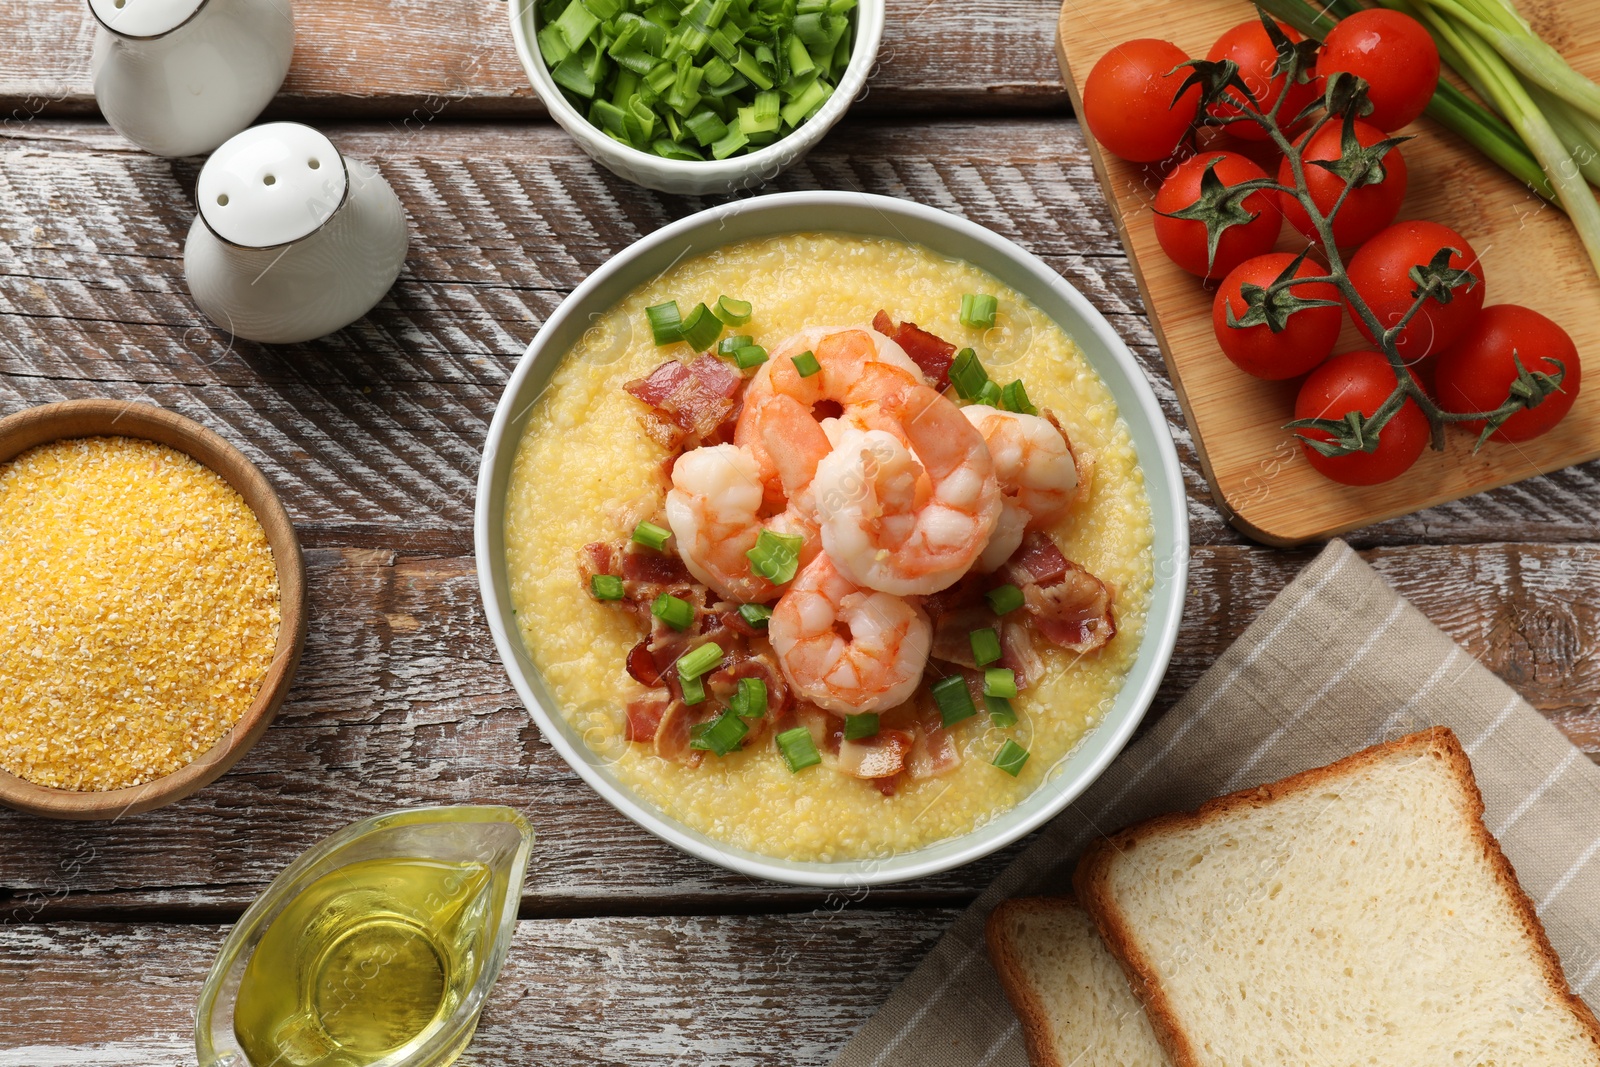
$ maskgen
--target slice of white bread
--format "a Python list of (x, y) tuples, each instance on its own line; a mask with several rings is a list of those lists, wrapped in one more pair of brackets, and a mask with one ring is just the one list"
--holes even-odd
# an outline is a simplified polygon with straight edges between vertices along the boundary
[(1117, 962), (1106, 947), (1086, 913), (1069, 897), (1044, 897), (1007, 900), (992, 912), (985, 928), (989, 956), (1021, 1024), (1024, 1040), (1032, 1067), (1168, 1067), (1169, 1062)]
[(1162, 816), (1099, 841), (1085, 854), (1073, 878), (1079, 898), (1123, 967), (1176, 1067), (1244, 1067), (1462, 1064), (1489, 1067), (1600, 1065), (1600, 1026), (1587, 1006), (1572, 994), (1531, 902), (1482, 819), (1483, 805), (1467, 756), (1450, 730), (1436, 728), (1358, 753), (1332, 765), (1211, 801), (1195, 812)]

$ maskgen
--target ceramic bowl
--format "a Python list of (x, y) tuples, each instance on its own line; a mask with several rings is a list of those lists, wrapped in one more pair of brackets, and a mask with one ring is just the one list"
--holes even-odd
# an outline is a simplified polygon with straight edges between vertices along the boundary
[(669, 193), (698, 196), (736, 193), (758, 187), (800, 161), (842, 117), (861, 92), (876, 61), (885, 26), (886, 0), (860, 0), (857, 8), (853, 55), (835, 92), (813, 116), (785, 138), (754, 152), (722, 160), (690, 161), (664, 159), (616, 141), (596, 127), (570, 103), (550, 75), (538, 48), (536, 4), (531, 0), (507, 0), (515, 48), (530, 81), (553, 119), (576, 140), (586, 153), (618, 175), (641, 186)]
[(38, 785), (0, 770), (0, 804), (40, 816), (79, 820), (112, 819), (157, 808), (186, 797), (226, 772), (261, 736), (283, 702), (295, 672), (306, 637), (305, 573), (299, 542), (286, 512), (263, 473), (234, 447), (205, 427), (174, 413), (149, 404), (93, 399), (62, 402), (28, 409), (0, 420), (0, 465), (35, 446), (52, 441), (91, 436), (125, 436), (159, 442), (184, 453), (218, 474), (241, 495), (264, 529), (275, 560), (280, 592), (281, 618), (275, 653), (256, 697), (241, 719), (206, 752), (189, 764), (165, 776), (140, 785), (104, 791), (76, 791)]
[[(1189, 538), (1183, 481), (1166, 419), (1130, 350), (1088, 300), (1041, 260), (1012, 242), (966, 220), (916, 203), (859, 193), (803, 192), (749, 198), (699, 213), (658, 231), (610, 260), (573, 292), (546, 322), (516, 367), (492, 421), (482, 461), (476, 507), (476, 552), (480, 586), (494, 640), (512, 681), (546, 739), (584, 780), (629, 818), (687, 853), (753, 877), (811, 886), (851, 887), (920, 878), (970, 862), (1027, 834), (1057, 814), (1097, 778), (1126, 744), (1155, 695), (1176, 641), (1186, 588)], [(522, 644), (511, 609), (504, 536), (507, 492), (516, 451), (530, 410), (562, 360), (598, 316), (679, 260), (743, 240), (793, 233), (798, 219), (808, 220), (804, 229), (904, 239), (974, 264), (1024, 295), (1074, 338), (1116, 399), (1144, 471), (1153, 518), (1155, 581), (1145, 634), (1135, 663), (1113, 707), (1043, 785), (1014, 808), (967, 834), (885, 859), (829, 862), (782, 860), (729, 846), (666, 816), (619, 781), (561, 714)]]

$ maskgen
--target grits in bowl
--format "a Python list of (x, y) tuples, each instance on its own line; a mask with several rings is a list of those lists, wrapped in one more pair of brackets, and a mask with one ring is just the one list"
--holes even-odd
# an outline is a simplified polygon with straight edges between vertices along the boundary
[[(599, 317), (558, 367), (527, 417), (511, 470), (504, 526), (509, 591), (521, 641), (559, 711), (621, 784), (672, 819), (739, 849), (789, 861), (873, 860), (894, 856), (965, 834), (1017, 805), (1038, 788), (1110, 710), (1139, 651), (1151, 600), (1154, 571), (1151, 508), (1139, 459), (1112, 395), (1070, 337), (1025, 298), (976, 267), (907, 242), (859, 235), (812, 233), (753, 239), (679, 262)], [(979, 698), (976, 713), (945, 730), (951, 754), (935, 774), (900, 773), (891, 786), (834, 771), (836, 756), (820, 743), (822, 764), (796, 771), (768, 732), (743, 748), (690, 761), (661, 758), (651, 745), (631, 740), (630, 703), (648, 692), (626, 666), (643, 633), (638, 617), (596, 598), (582, 568), (586, 545), (625, 541), (640, 521), (662, 522), (672, 451), (640, 424), (645, 407), (623, 388), (647, 378), (668, 359), (695, 359), (687, 344), (656, 345), (645, 310), (675, 300), (680, 307), (715, 306), (724, 294), (751, 304), (749, 321), (729, 329), (776, 353), (784, 340), (809, 329), (871, 323), (880, 311), (974, 353), (997, 384), (1021, 380), (1033, 405), (1054, 415), (1077, 460), (1082, 487), (1067, 513), (1040, 532), (1110, 591), (1115, 635), (1088, 653), (1037, 642), (1038, 663), (1014, 700), (1015, 725), (997, 725)], [(964, 294), (992, 295), (999, 310), (990, 329), (962, 325)], [(1008, 743), (1028, 756), (1014, 775), (994, 762)]]

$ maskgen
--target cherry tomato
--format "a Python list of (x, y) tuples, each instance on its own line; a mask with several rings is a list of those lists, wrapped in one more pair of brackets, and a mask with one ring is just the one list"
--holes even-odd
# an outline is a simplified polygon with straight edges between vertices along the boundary
[(1414, 19), (1397, 11), (1375, 8), (1357, 12), (1339, 22), (1327, 35), (1316, 66), (1323, 76), (1339, 71), (1349, 72), (1367, 80), (1373, 111), (1365, 120), (1384, 131), (1393, 132), (1413, 122), (1423, 112), (1435, 92), (1441, 71), (1437, 46), (1428, 31)]
[[(1360, 245), (1391, 224), (1397, 215), (1408, 185), (1408, 171), (1399, 147), (1393, 147), (1383, 157), (1381, 163), (1385, 176), (1380, 183), (1359, 186), (1349, 193), (1333, 221), (1334, 242), (1341, 248)], [(1314, 160), (1335, 161), (1341, 159), (1343, 140), (1342, 123), (1336, 120), (1325, 125), (1303, 146), (1304, 174), (1308, 191), (1319, 212), (1326, 216), (1346, 188), (1346, 179), (1310, 162)], [(1296, 197), (1279, 193), (1280, 208), (1291, 225), (1310, 240), (1319, 240), (1309, 215)], [(1369, 147), (1387, 136), (1376, 127), (1357, 120), (1353, 127), (1356, 140), (1364, 147)], [(1279, 165), (1278, 182), (1291, 188), (1296, 184), (1288, 160), (1284, 159)]]
[[(1341, 419), (1349, 412), (1357, 410), (1370, 417), (1391, 396), (1396, 384), (1394, 373), (1386, 357), (1375, 351), (1356, 351), (1335, 355), (1313, 371), (1301, 386), (1295, 405), (1295, 419)], [(1358, 452), (1330, 458), (1301, 442), (1309, 463), (1325, 476), (1348, 486), (1374, 485), (1391, 480), (1412, 467), (1429, 443), (1430, 429), (1426, 416), (1413, 400), (1408, 399), (1378, 434), (1378, 444), (1374, 453)], [(1305, 436), (1327, 441), (1334, 436), (1324, 431), (1310, 429), (1297, 431)]]
[[(1522, 306), (1506, 304), (1486, 307), (1463, 339), (1439, 357), (1436, 370), (1437, 401), (1445, 410), (1460, 413), (1496, 410), (1508, 401), (1518, 359), (1527, 372), (1554, 375), (1561, 369), (1553, 360), (1559, 360), (1566, 370), (1559, 391), (1549, 393), (1535, 405), (1509, 417), (1490, 437), (1504, 441), (1525, 441), (1541, 436), (1561, 421), (1572, 408), (1581, 386), (1581, 359), (1573, 341), (1564, 329), (1544, 315)], [(1483, 421), (1461, 424), (1477, 433), (1483, 429)]]
[[(1228, 325), (1227, 312), (1231, 305), (1236, 320), (1245, 317), (1248, 307), (1240, 288), (1247, 284), (1266, 288), (1286, 270), (1296, 257), (1289, 253), (1269, 253), (1246, 261), (1229, 273), (1219, 288), (1213, 306), (1213, 327), (1225, 355), (1244, 372), (1269, 381), (1296, 377), (1312, 369), (1332, 352), (1343, 322), (1343, 308), (1337, 288), (1328, 283), (1294, 284), (1286, 290), (1294, 297), (1334, 301), (1332, 306), (1305, 308), (1289, 313), (1280, 332), (1274, 333), (1267, 322), (1241, 328)], [(1297, 278), (1324, 275), (1326, 270), (1308, 258), (1295, 270)]]
[(1201, 87), (1193, 86), (1174, 103), (1179, 88), (1191, 70), (1173, 70), (1191, 58), (1174, 44), (1158, 39), (1135, 39), (1111, 49), (1093, 66), (1083, 92), (1083, 117), (1096, 141), (1107, 151), (1132, 162), (1152, 162), (1167, 158), (1175, 151), (1196, 118)]
[(1202, 178), (1208, 166), (1215, 163), (1215, 175), (1225, 187), (1267, 176), (1259, 166), (1240, 154), (1223, 151), (1205, 152), (1182, 162), (1164, 182), (1155, 196), (1155, 234), (1165, 253), (1181, 268), (1200, 277), (1220, 278), (1246, 260), (1270, 251), (1277, 240), (1283, 220), (1271, 192), (1260, 189), (1243, 199), (1242, 207), (1256, 216), (1252, 220), (1227, 227), (1219, 237), (1214, 260), (1208, 269), (1208, 234), (1202, 221), (1165, 217), (1195, 203), (1201, 195)]
[[(1348, 277), (1385, 329), (1397, 324), (1414, 303), (1416, 284), (1410, 277), (1411, 269), (1428, 264), (1442, 248), (1457, 250), (1449, 259), (1449, 267), (1468, 270), (1478, 279), (1470, 287), (1465, 283), (1453, 287), (1448, 304), (1431, 296), (1402, 332), (1397, 340), (1397, 352), (1411, 362), (1446, 349), (1466, 333), (1483, 307), (1486, 287), (1477, 255), (1468, 242), (1457, 232), (1433, 222), (1415, 220), (1399, 222), (1371, 238), (1348, 262)], [(1377, 341), (1351, 308), (1351, 314), (1362, 334), (1376, 345)]]
[[(1284, 89), (1285, 76), (1270, 77), (1278, 58), (1276, 50), (1262, 23), (1256, 18), (1231, 28), (1219, 38), (1206, 55), (1209, 61), (1233, 60), (1238, 66), (1240, 75), (1263, 113), (1270, 111)], [(1320, 92), (1314, 78), (1311, 82), (1292, 84), (1279, 114), (1280, 122), (1288, 129), (1294, 119)], [(1243, 140), (1266, 141), (1271, 136), (1254, 121), (1244, 120), (1226, 126), (1229, 132)], [(1209, 109), (1214, 116), (1225, 118), (1241, 114), (1241, 107), (1219, 101)], [(1302, 40), (1301, 35), (1284, 23), (1278, 22), (1279, 27), (1293, 43)]]

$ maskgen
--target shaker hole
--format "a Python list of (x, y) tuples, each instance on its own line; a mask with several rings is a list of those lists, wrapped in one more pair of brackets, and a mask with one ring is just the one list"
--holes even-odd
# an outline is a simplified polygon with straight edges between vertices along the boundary
[(263, 177), (263, 184), (270, 187), (276, 183), (276, 179), (274, 175), (268, 174)]
[(114, 7), (120, 10), (126, 6), (126, 0), (114, 0)]
[(309, 169), (314, 170), (320, 169), (320, 161), (315, 158), (311, 158), (308, 162)]
[(220, 195), (215, 199), (218, 206), (224, 207), (228, 206), (230, 199), (226, 193)]

